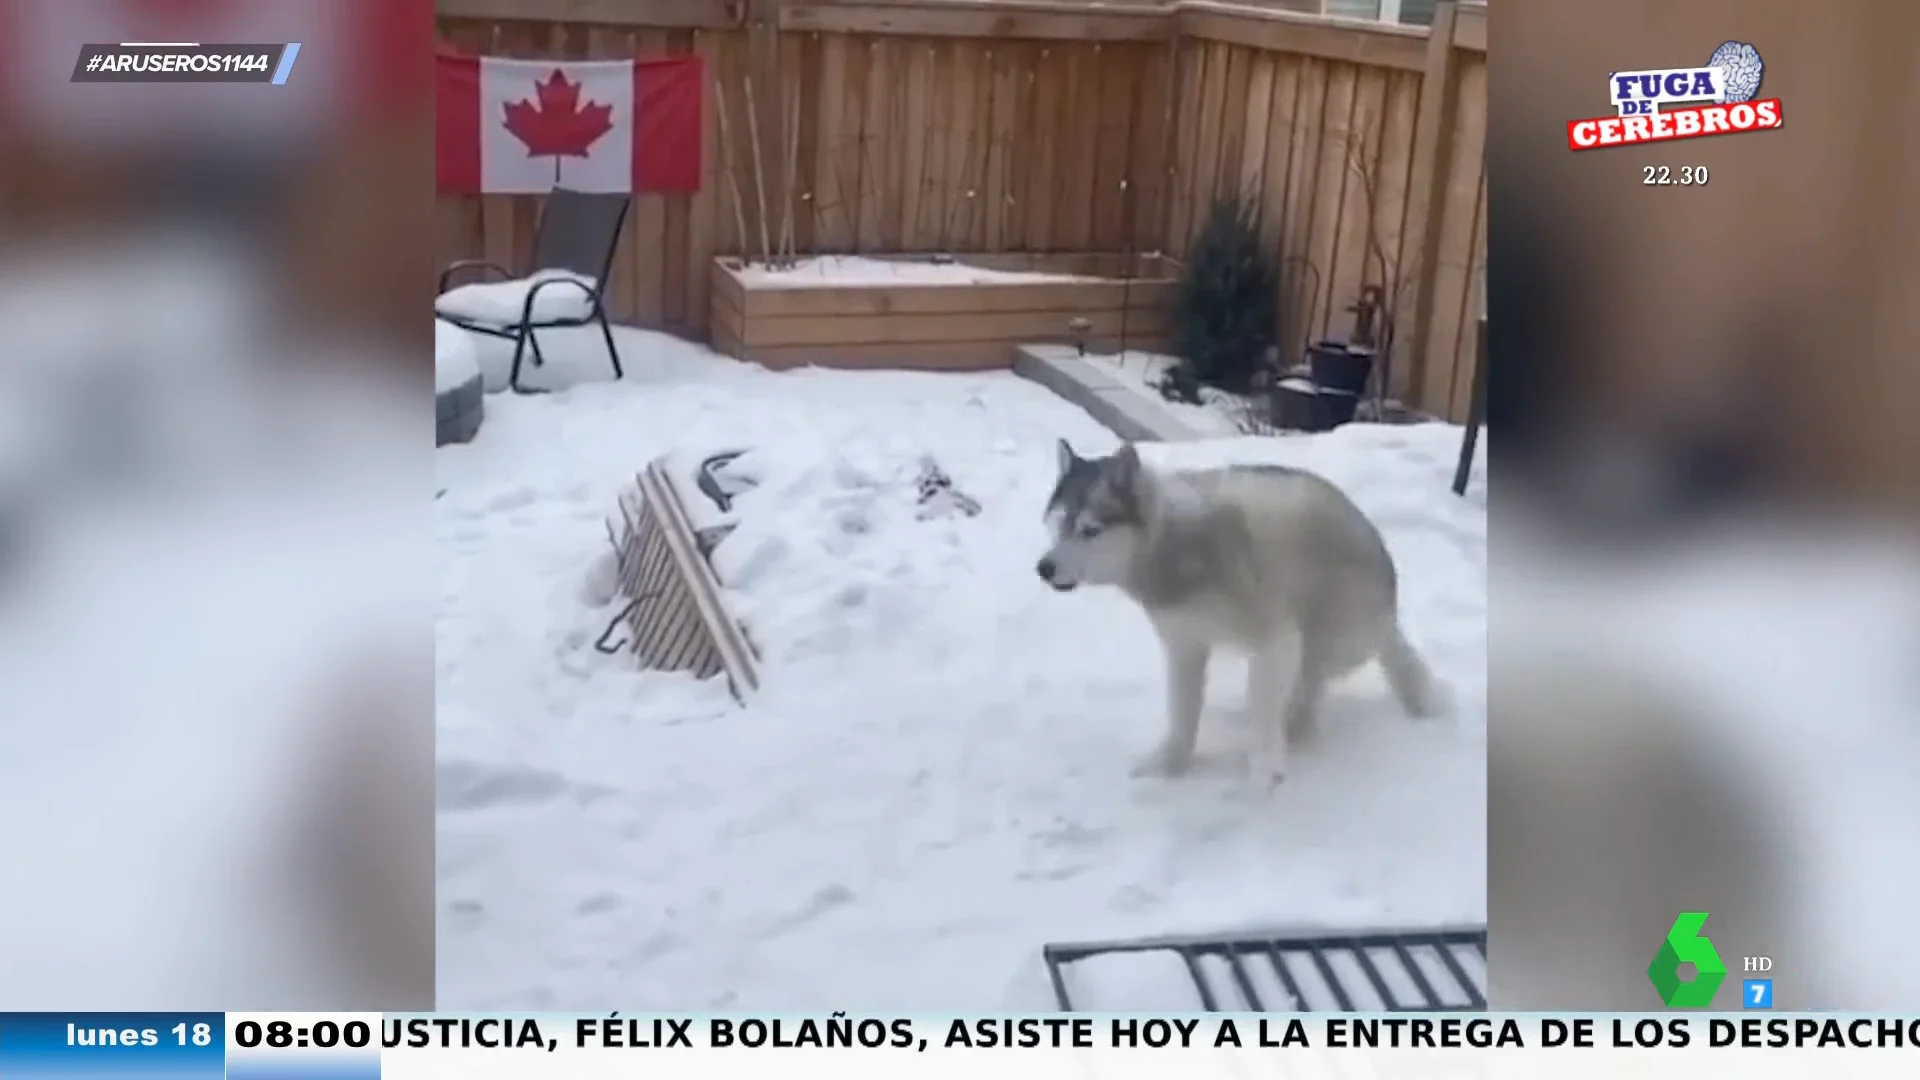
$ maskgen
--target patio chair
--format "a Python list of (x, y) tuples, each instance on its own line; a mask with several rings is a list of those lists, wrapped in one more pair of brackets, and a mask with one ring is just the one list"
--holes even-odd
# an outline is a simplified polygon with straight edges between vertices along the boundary
[(1487, 363), (1487, 317), (1482, 313), (1477, 322), (1475, 360), (1471, 380), (1469, 412), (1453, 485), (1454, 494), (1464, 497), (1469, 481), (1479, 433), (1485, 422)]
[[(439, 278), (436, 294), (436, 317), (460, 328), (515, 342), (508, 383), (515, 392), (534, 393), (518, 385), (523, 359), (530, 346), (535, 367), (547, 363), (535, 331), (599, 325), (616, 380), (625, 376), (605, 310), (604, 292), (631, 200), (625, 193), (592, 194), (556, 188), (549, 194), (539, 221), (529, 264), (520, 276), (486, 260), (460, 260), (446, 266)], [(452, 278), (464, 271), (480, 271), (498, 280), (448, 290)], [(503, 282), (528, 283), (523, 293), (495, 287)]]

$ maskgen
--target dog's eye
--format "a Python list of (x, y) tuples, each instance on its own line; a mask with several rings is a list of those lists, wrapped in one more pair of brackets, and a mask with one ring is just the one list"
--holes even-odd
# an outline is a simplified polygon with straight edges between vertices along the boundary
[(1100, 523), (1091, 521), (1083, 521), (1077, 526), (1076, 533), (1080, 539), (1090, 539), (1096, 537), (1104, 530)]

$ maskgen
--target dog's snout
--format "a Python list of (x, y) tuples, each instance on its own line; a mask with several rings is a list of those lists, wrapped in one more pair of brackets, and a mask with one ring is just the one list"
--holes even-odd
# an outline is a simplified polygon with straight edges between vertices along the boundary
[(1056, 572), (1056, 565), (1050, 557), (1044, 557), (1036, 564), (1036, 571), (1039, 577), (1050, 582), (1054, 579)]

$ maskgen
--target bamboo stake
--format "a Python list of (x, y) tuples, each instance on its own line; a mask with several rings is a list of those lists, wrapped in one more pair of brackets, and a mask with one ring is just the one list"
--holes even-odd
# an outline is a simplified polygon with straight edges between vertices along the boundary
[[(936, 224), (940, 219), (940, 210), (934, 204), (932, 192), (936, 184), (930, 174), (935, 156), (930, 146), (923, 146), (919, 173), (915, 181), (914, 187), (918, 194), (914, 205), (913, 222), (905, 223), (905, 214), (903, 210), (902, 250), (920, 250), (926, 246), (919, 239), (931, 213)], [(931, 127), (926, 142), (933, 142)], [(904, 115), (908, 107), (903, 104), (902, 109)], [(928, 49), (930, 56), (935, 50)]]
[[(845, 153), (835, 152), (833, 168), (836, 195), (835, 203), (847, 228), (848, 246), (857, 249), (859, 228), (857, 212), (859, 196), (858, 186), (859, 176), (856, 157), (855, 184), (851, 189), (847, 183)], [(817, 213), (821, 207), (816, 199), (815, 207)], [(856, 135), (856, 144), (861, 138)], [(856, 156), (861, 151), (857, 147)]]
[[(836, 148), (828, 153), (834, 197), (825, 199), (822, 192), (812, 192), (805, 198), (815, 215), (816, 227), (824, 224), (827, 212), (831, 210), (839, 213), (847, 230), (848, 245), (857, 244), (858, 224), (854, 213), (855, 197), (848, 194), (854, 190), (847, 182), (846, 153), (843, 148)], [(816, 234), (814, 249), (810, 254), (819, 254), (819, 240)]]
[(767, 199), (759, 129), (757, 118), (757, 104), (752, 79), (749, 75), (744, 77), (744, 87), (748, 112), (749, 132), (759, 217), (758, 226), (761, 241), (762, 261), (771, 266), (773, 259), (768, 220)]
[(1157, 219), (1154, 225), (1158, 253), (1186, 252), (1186, 238), (1171, 236), (1178, 182), (1181, 178), (1177, 171), (1178, 130), (1176, 116), (1181, 74), (1181, 36), (1174, 35), (1169, 38), (1167, 67), (1168, 75), (1163, 108), (1162, 146), (1160, 150), (1160, 160), (1163, 167), (1158, 207), (1153, 208)]
[(799, 95), (795, 94), (790, 102), (787, 119), (787, 144), (782, 226), (780, 240), (781, 257), (789, 267), (794, 263), (795, 224), (794, 219), (795, 190), (797, 183), (797, 162), (800, 108)]
[[(864, 212), (866, 194), (871, 190), (878, 204), (875, 215), (876, 245), (880, 244), (884, 237), (889, 208), (886, 204), (886, 199), (880, 188), (884, 178), (880, 162), (875, 158), (870, 141), (863, 133), (860, 149), (858, 188), (861, 208)], [(855, 251), (863, 250), (864, 246), (856, 231)], [(870, 186), (867, 182), (869, 178), (874, 182)], [(890, 120), (893, 114), (889, 113)]]
[(743, 255), (748, 241), (748, 232), (744, 215), (744, 202), (733, 156), (733, 143), (730, 132), (729, 112), (723, 83), (717, 76), (714, 81), (721, 141), (721, 149), (724, 160), (723, 167), (726, 172), (731, 194), (731, 201)]
[(973, 178), (972, 169), (975, 143), (979, 133), (975, 131), (969, 131), (963, 149), (961, 174), (959, 178), (961, 187), (957, 198), (949, 196), (946, 216), (942, 226), (940, 251), (950, 254), (954, 252), (953, 236), (960, 211), (969, 206), (975, 195), (975, 188), (967, 182)]
[(1131, 285), (1138, 274), (1137, 197), (1133, 183), (1136, 128), (1143, 105), (1144, 79), (1135, 79), (1132, 83), (1124, 148), (1123, 174), (1119, 182), (1121, 197), (1121, 212), (1125, 234), (1119, 353), (1120, 363), (1124, 365), (1129, 342), (1131, 303)]

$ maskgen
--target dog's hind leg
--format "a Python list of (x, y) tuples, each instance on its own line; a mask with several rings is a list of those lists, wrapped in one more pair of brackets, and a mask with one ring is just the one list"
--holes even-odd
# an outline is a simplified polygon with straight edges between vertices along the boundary
[[(1257, 771), (1263, 771), (1271, 783), (1280, 783), (1286, 773), (1291, 745), (1295, 738), (1310, 735), (1313, 729), (1311, 710), (1318, 703), (1325, 676), (1306, 674), (1319, 666), (1313, 656), (1311, 639), (1296, 632), (1285, 634), (1250, 656), (1248, 671), (1248, 714), (1255, 729), (1254, 762)], [(1306, 714), (1301, 714), (1303, 691), (1306, 695)]]
[(1327, 684), (1335, 674), (1317, 637), (1304, 637), (1300, 649), (1298, 669), (1282, 710), (1283, 728), (1289, 740), (1306, 741), (1318, 735), (1320, 710)]
[(1167, 665), (1167, 709), (1168, 729), (1163, 742), (1134, 769), (1134, 775), (1178, 775), (1190, 765), (1196, 745), (1198, 728), (1204, 703), (1205, 685), (1210, 652), (1208, 646), (1163, 634)]

